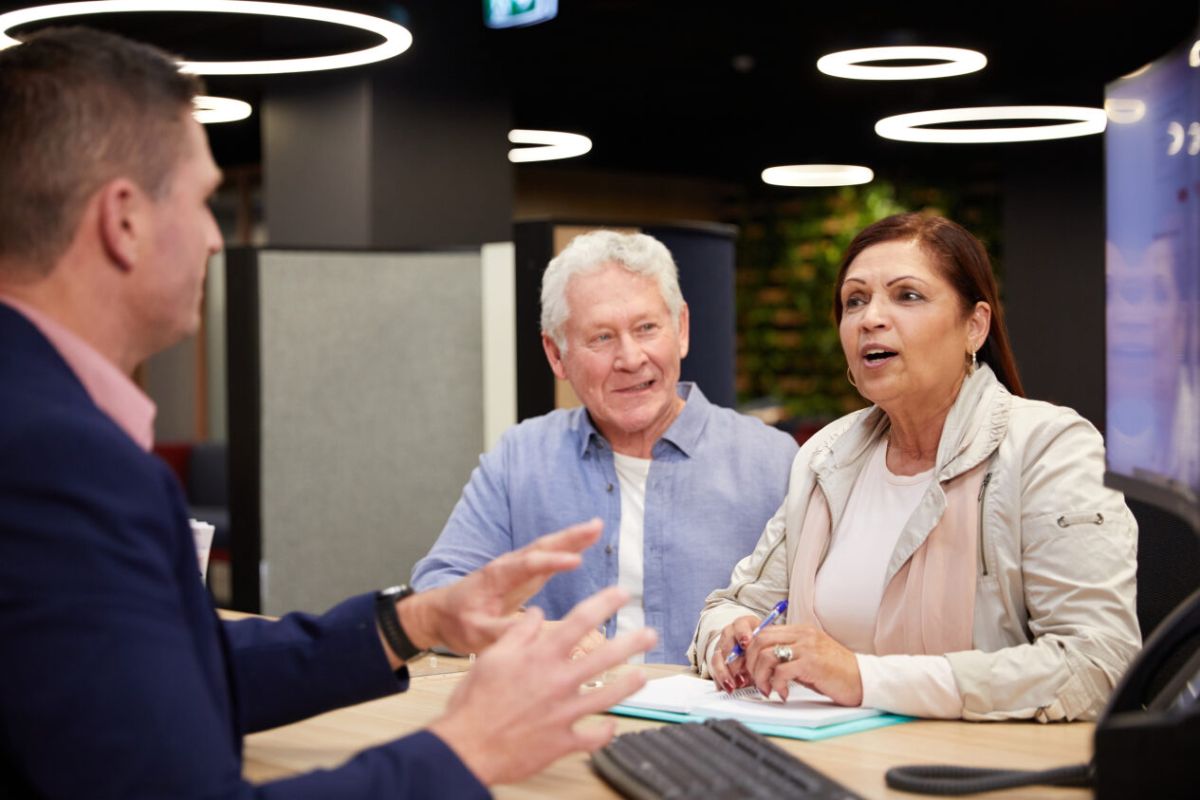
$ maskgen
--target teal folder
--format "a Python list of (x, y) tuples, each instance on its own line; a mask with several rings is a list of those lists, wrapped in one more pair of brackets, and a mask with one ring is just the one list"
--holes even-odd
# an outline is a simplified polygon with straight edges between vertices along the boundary
[[(829, 739), (837, 736), (871, 730), (910, 721), (915, 718), (894, 714), (883, 714), (875, 716), (817, 727), (785, 726), (754, 723), (745, 723), (747, 727), (761, 734), (810, 741)], [(689, 714), (633, 707), (618, 704), (607, 711), (613, 714), (673, 723), (690, 722), (702, 722), (704, 717)]]

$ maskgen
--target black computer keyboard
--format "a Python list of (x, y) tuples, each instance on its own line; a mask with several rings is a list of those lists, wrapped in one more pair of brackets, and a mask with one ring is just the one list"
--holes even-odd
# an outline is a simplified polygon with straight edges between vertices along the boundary
[(591, 763), (594, 770), (622, 794), (635, 800), (698, 798), (762, 798), (766, 800), (781, 800), (795, 798), (820, 798), (824, 800), (852, 800), (858, 796), (735, 720), (708, 720), (702, 723), (675, 724), (621, 735), (592, 755)]

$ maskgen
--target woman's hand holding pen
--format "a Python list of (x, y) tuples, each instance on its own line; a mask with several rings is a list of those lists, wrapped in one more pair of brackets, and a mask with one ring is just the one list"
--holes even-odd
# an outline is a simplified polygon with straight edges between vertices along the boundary
[[(748, 673), (750, 681), (767, 697), (773, 690), (786, 700), (790, 681), (794, 681), (827, 696), (840, 705), (857, 706), (862, 704), (863, 689), (857, 659), (854, 653), (820, 630), (810, 625), (781, 625), (766, 628), (750, 642), (746, 657), (735, 662)], [(780, 660), (779, 653), (786, 655), (790, 647), (791, 660)]]
[(744, 622), (750, 618), (746, 617), (740, 618), (726, 628), (723, 634), (729, 635), (720, 641), (716, 657), (723, 657), (722, 665), (729, 674), (722, 674), (719, 679), (714, 670), (714, 679), (728, 691), (747, 685), (748, 677), (744, 670), (733, 669), (734, 665), (744, 660), (744, 656), (750, 644), (764, 629), (778, 621), (783, 620), (788, 607), (788, 600), (784, 599), (775, 604), (771, 611), (747, 633)]
[(718, 645), (709, 664), (709, 670), (715, 683), (729, 693), (750, 684), (750, 673), (745, 669), (746, 658), (738, 658), (731, 663), (727, 663), (728, 656), (734, 652), (735, 645), (741, 645), (743, 649), (748, 646), (755, 630), (760, 623), (759, 617), (748, 615), (739, 618), (722, 630)]

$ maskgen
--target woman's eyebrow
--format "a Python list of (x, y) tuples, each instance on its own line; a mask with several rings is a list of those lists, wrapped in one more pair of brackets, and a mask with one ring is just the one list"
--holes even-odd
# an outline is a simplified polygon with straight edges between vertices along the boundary
[(885, 286), (891, 286), (894, 284), (904, 280), (912, 280), (920, 282), (928, 282), (923, 279), (914, 275), (902, 275), (891, 280), (886, 283)]

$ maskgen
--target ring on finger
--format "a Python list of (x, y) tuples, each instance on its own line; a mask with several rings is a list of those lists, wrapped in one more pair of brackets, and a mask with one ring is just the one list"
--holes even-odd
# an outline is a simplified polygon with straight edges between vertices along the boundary
[(780, 663), (792, 661), (794, 657), (793, 649), (787, 645), (775, 645), (773, 649), (773, 654)]

